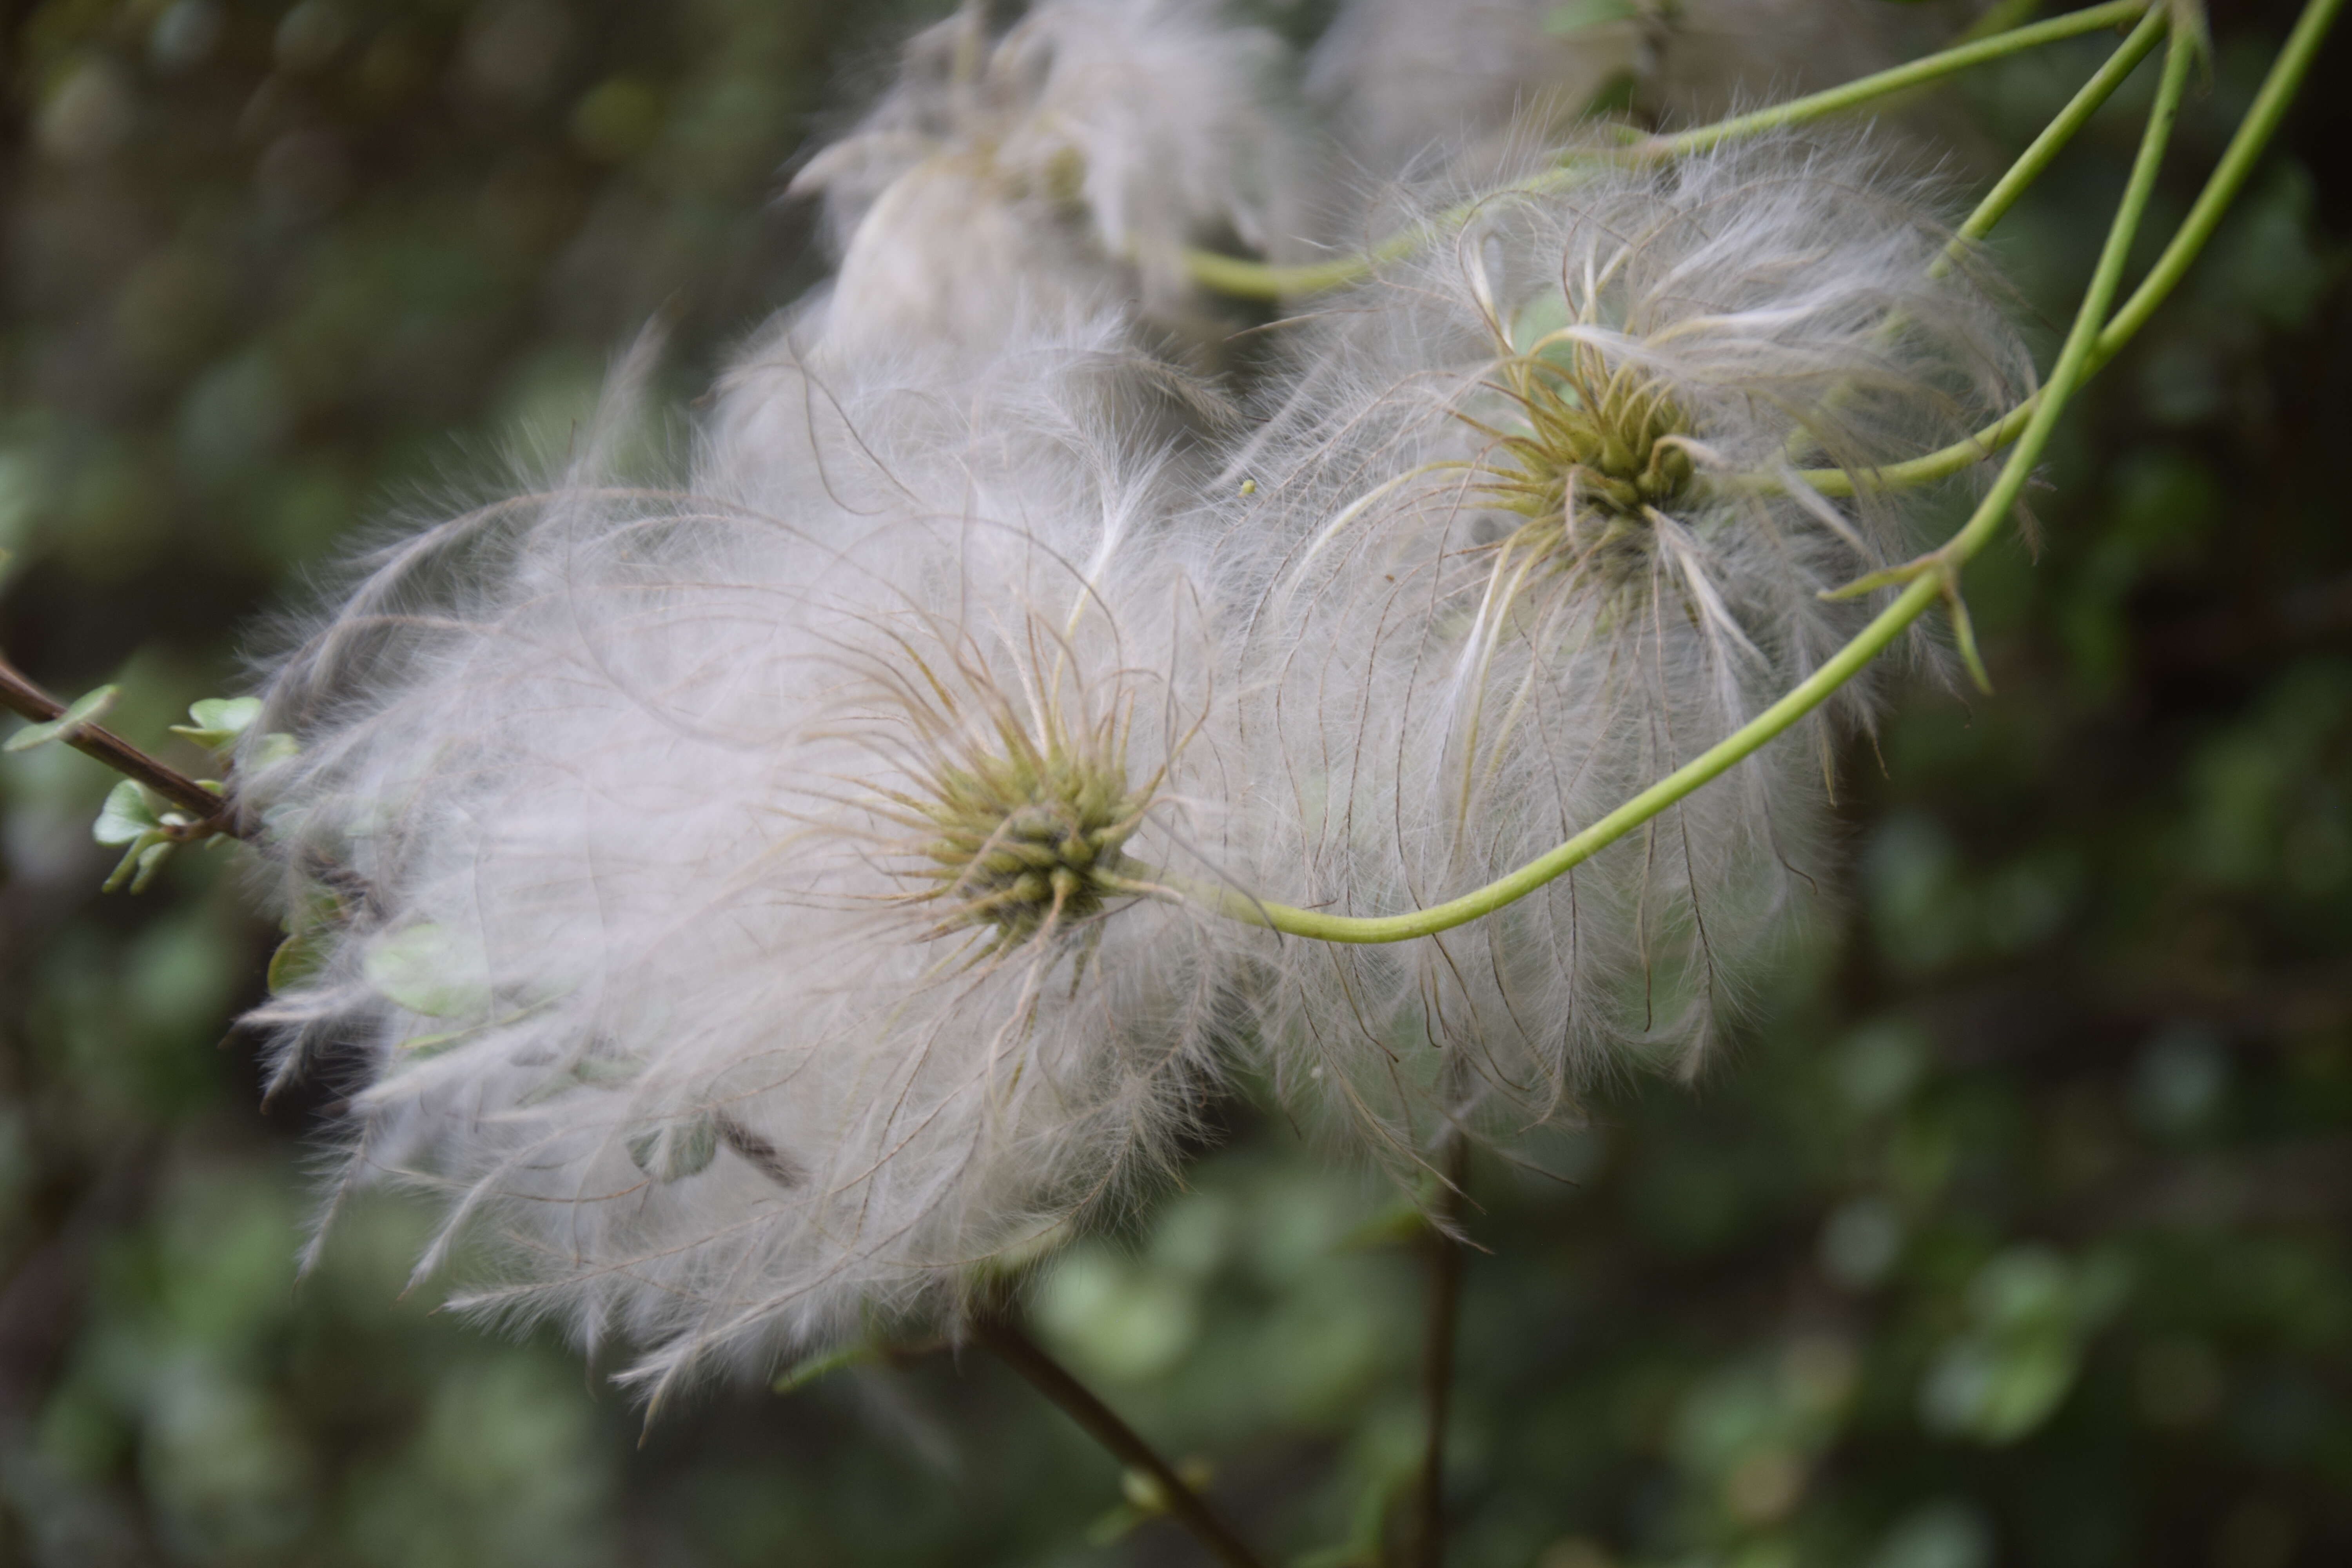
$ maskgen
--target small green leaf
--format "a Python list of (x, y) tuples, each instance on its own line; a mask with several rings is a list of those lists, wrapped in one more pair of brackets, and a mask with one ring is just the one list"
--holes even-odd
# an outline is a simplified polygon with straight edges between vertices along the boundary
[(141, 837), (134, 841), (101, 887), (102, 892), (113, 892), (122, 888), (127, 880), (130, 892), (136, 894), (143, 891), (176, 845), (174, 841), (159, 830)]
[(362, 963), (367, 981), (379, 994), (410, 1010), (430, 1016), (456, 1018), (478, 1015), (489, 1006), (489, 989), (480, 959), (443, 927), (421, 921), (386, 935), (371, 947)]
[(642, 1063), (614, 1058), (591, 1056), (583, 1058), (571, 1068), (571, 1075), (584, 1086), (599, 1088), (613, 1087), (633, 1080), (644, 1070)]
[(310, 981), (324, 968), (331, 946), (332, 933), (328, 928), (319, 926), (287, 937), (276, 949), (267, 968), (267, 985), (272, 994), (280, 993)]
[(708, 1114), (667, 1121), (629, 1136), (626, 1147), (633, 1162), (652, 1179), (666, 1184), (700, 1173), (714, 1162), (719, 1144), (719, 1134), (714, 1119)]
[(266, 977), (272, 994), (306, 983), (324, 970), (346, 916), (343, 901), (336, 893), (322, 887), (312, 887), (288, 914), (282, 925), (288, 935), (272, 954)]
[(265, 734), (252, 760), (251, 768), (255, 771), (277, 765), (299, 755), (299, 746), (296, 737), (289, 733), (278, 731)]
[(223, 749), (233, 743), (248, 728), (260, 712), (262, 705), (257, 698), (246, 697), (232, 699), (208, 699), (197, 700), (189, 710), (193, 724), (170, 726), (173, 732), (188, 738), (210, 749)]
[(127, 847), (125, 852), (100, 890), (112, 893), (127, 885), (133, 894), (143, 891), (194, 820), (132, 780), (119, 782), (109, 795), (92, 829), (93, 839), (101, 845)]
[(1545, 31), (1554, 35), (1567, 35), (1598, 26), (1637, 19), (1642, 14), (1641, 6), (1633, 0), (1569, 0), (1566, 4), (1556, 6), (1546, 16)]
[(130, 845), (163, 826), (160, 799), (137, 782), (126, 779), (118, 783), (109, 794), (92, 830), (94, 841), (111, 846)]
[(74, 700), (55, 721), (27, 725), (0, 745), (0, 752), (19, 752), (58, 740), (70, 741), (80, 730), (92, 723), (110, 709), (119, 694), (119, 688), (109, 684), (97, 689)]

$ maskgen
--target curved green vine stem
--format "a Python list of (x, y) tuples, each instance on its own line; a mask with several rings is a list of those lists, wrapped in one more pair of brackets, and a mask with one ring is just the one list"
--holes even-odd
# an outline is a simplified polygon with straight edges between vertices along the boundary
[[(2150, 270), (2097, 336), (2084, 374), (2095, 374), (2123, 350), (2184, 277), (2251, 174), (2294, 98), (2337, 12), (2342, 0), (2312, 0), (2297, 21), (2287, 42), (2188, 215)], [(1829, 468), (1800, 470), (1799, 478), (1825, 496), (1850, 496), (1861, 486), (1895, 488), (1933, 482), (1966, 469), (2017, 439), (2026, 427), (2042, 395), (2037, 392), (1990, 426), (1960, 442), (1909, 460), (1860, 472)]]
[(1942, 278), (1965, 254), (1969, 244), (1986, 236), (2162, 39), (2168, 21), (2163, 9), (2152, 7), (2144, 14), (2134, 29), (2060, 111), (2038, 134), (1955, 231), (1953, 242), (1930, 270), (1930, 277)]
[(2145, 0), (2113, 1), (1947, 48), (1929, 56), (1860, 78), (1840, 87), (1668, 136), (1646, 138), (1630, 150), (1643, 157), (1675, 157), (1706, 150), (1738, 138), (1822, 119), (1892, 93), (1924, 85), (2010, 55), (2136, 20), (2148, 8)]
[[(1549, 189), (1579, 163), (1601, 160), (1645, 162), (1687, 155), (1738, 139), (1828, 117), (1885, 96), (1927, 84), (2010, 55), (2144, 18), (2151, 10), (2150, 0), (2108, 0), (2104, 4), (1964, 43), (1833, 88), (1705, 126), (1665, 136), (1637, 136), (1622, 146), (1572, 149), (1559, 154), (1562, 168), (1504, 189)], [(1318, 262), (1284, 267), (1191, 247), (1181, 252), (1182, 263), (1196, 283), (1233, 297), (1276, 300), (1325, 291), (1361, 278), (1381, 263), (1411, 253), (1429, 237), (1468, 215), (1467, 204), (1425, 224), (1412, 226), (1359, 253)]]
[[(1829, 660), (1738, 731), (1525, 867), (1467, 894), (1414, 912), (1383, 917), (1346, 917), (1258, 900), (1224, 889), (1194, 892), (1232, 918), (1307, 938), (1342, 943), (1379, 943), (1435, 934), (1495, 912), (1543, 886), (1724, 773), (1797, 723), (1877, 656), (1950, 589), (1959, 567), (1989, 541), (2014, 504), (2071, 396), (2092, 369), (2109, 333), (2101, 330), (2118, 289), (2131, 244), (2145, 214), (2198, 46), (2189, 29), (2174, 28), (2156, 100), (2133, 167), (2094, 273), (2049, 379), (2032, 405), (2000, 476), (1963, 528), (1938, 551), (1892, 575), (1908, 577), (1897, 597)], [(2157, 272), (2126, 308), (2108, 325), (2137, 324), (2168, 289), (2192, 259), (2284, 110), (2343, 0), (2310, 0), (2242, 125)]]
[[(1927, 270), (1930, 279), (1942, 279), (1965, 257), (1970, 246), (1992, 229), (2160, 41), (2167, 28), (2168, 14), (2162, 7), (2150, 7), (2135, 28), (2060, 111), (2037, 135), (1957, 228), (1950, 242)], [(1811, 431), (1801, 426), (1790, 434), (1785, 454), (1793, 463), (1819, 450)], [(1786, 487), (1782, 475), (1770, 472), (1731, 483), (1761, 493), (1774, 493)], [(1901, 480), (1887, 479), (1902, 466), (1893, 465), (1873, 471), (1874, 489), (1901, 488)], [(1974, 447), (1979, 437), (1928, 456), (1948, 459), (1953, 453), (1976, 450), (1978, 458), (1990, 454)], [(1881, 332), (1890, 338), (1898, 332), (1904, 318), (1899, 314), (1882, 325)], [(1850, 469), (1800, 470), (1811, 479)], [(1841, 489), (1832, 481), (1826, 494), (1851, 494), (1851, 483)], [(1971, 645), (1964, 636), (1961, 646), (1976, 674)], [(1955, 600), (1957, 623), (1965, 628), (1967, 623)], [(2011, 430), (2003, 441), (2013, 439), (2017, 430)]]

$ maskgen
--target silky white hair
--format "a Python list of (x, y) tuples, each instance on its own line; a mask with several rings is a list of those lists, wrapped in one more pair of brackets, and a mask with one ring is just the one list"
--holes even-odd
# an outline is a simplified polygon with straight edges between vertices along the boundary
[[(1575, 122), (1598, 108), (1630, 109), (1675, 122), (1712, 118), (1739, 106), (1826, 87), (1897, 62), (1920, 45), (1951, 30), (1951, 6), (1896, 6), (1876, 0), (1685, 0), (1627, 7), (1623, 16), (1563, 29), (1559, 0), (1348, 0), (1307, 60), (1307, 90), (1360, 168), (1382, 180), (1489, 162), (1530, 139), (1551, 143), (1573, 136)], [(1905, 14), (1931, 11), (1932, 21)]]
[(1205, 242), (1280, 252), (1298, 230), (1305, 159), (1299, 125), (1280, 100), (1281, 45), (1265, 31), (1222, 22), (1210, 0), (1041, 0), (1004, 32), (992, 34), (982, 4), (970, 3), (908, 44), (898, 78), (854, 131), (810, 158), (792, 182), (794, 193), (822, 194), (843, 258), (831, 308), (832, 330), (857, 342), (929, 340), (983, 345), (996, 342), (1011, 310), (1087, 313), (1133, 300), (1148, 317), (1196, 338), (1215, 330), (1188, 280), (1181, 248)]
[[(1353, 916), (1429, 907), (1518, 868), (1715, 743), (1814, 668), (1859, 626), (1864, 610), (1819, 595), (1909, 550), (1933, 489), (1829, 500), (1801, 477), (1806, 464), (1857, 472), (1963, 437), (2031, 380), (2030, 363), (1967, 255), (1943, 278), (1930, 272), (1948, 242), (1930, 188), (1895, 175), (1856, 142), (1782, 135), (1660, 165), (1543, 169), (1466, 211), (1445, 191), (1426, 205), (1433, 242), (1327, 304), (1302, 334), (1287, 382), (1231, 473), (1253, 484), (1221, 522), (1230, 598), (1254, 606), (1235, 658), (1250, 745), (1257, 863), (1297, 880), (1286, 900)], [(1447, 1122), (1514, 1125), (1562, 1113), (1591, 1069), (1631, 1056), (1692, 1067), (1759, 956), (1788, 933), (1790, 894), (1827, 833), (1822, 809), (1832, 729), (1866, 716), (1868, 682), (1853, 683), (1822, 716), (1535, 894), (1443, 936), (1391, 947), (1301, 943), (1265, 1032), (1290, 1097), (1340, 1105), (1384, 1154), (1411, 1167)]]
[[(995, 341), (983, 352), (939, 337), (848, 342), (829, 329), (835, 295), (822, 289), (756, 331), (719, 378), (704, 429), (699, 486), (759, 511), (813, 508), (811, 526), (849, 535), (907, 503), (906, 470), (937, 450), (985, 443), (993, 467), (1009, 473), (1034, 459), (1041, 473), (1089, 471), (1088, 484), (1117, 489), (1116, 468), (1136, 451), (1153, 451), (1156, 495), (1190, 490), (1208, 438), (1236, 418), (1229, 395), (1141, 342), (1131, 309), (1113, 305), (1087, 312), (1012, 295), (1003, 300)], [(1007, 421), (981, 411), (1028, 405), (1031, 414)]]
[(844, 515), (865, 515), (898, 481), (864, 447), (877, 431), (919, 445), (971, 388), (1003, 387), (1034, 373), (1034, 346), (1084, 342), (1115, 321), (1116, 351), (1090, 356), (1093, 393), (1126, 439), (1162, 446), (1212, 433), (1231, 412), (1196, 373), (1215, 367), (1233, 325), (1191, 286), (1181, 249), (1201, 242), (1283, 252), (1300, 225), (1306, 140), (1278, 95), (1280, 45), (1264, 31), (1223, 24), (1207, 0), (1045, 0), (1001, 32), (975, 2), (908, 42), (896, 79), (856, 127), (805, 163), (790, 189), (821, 196), (843, 258), (835, 279), (754, 332), (719, 381), (707, 482), (754, 507), (797, 489), (821, 486), (841, 497)]
[[(873, 431), (856, 517), (822, 486), (753, 507), (707, 494), (598, 482), (592, 455), (561, 484), (445, 522), (389, 549), (273, 671), (267, 724), (300, 739), (299, 757), (256, 772), (245, 799), (262, 814), (289, 904), (323, 948), (313, 972), (254, 1015), (278, 1036), (284, 1072), (322, 1056), (357, 1067), (346, 1184), (393, 1178), (446, 1194), (443, 1230), (418, 1273), (464, 1258), (465, 1308), (561, 1320), (587, 1346), (619, 1339), (641, 1352), (628, 1377), (656, 1394), (705, 1365), (760, 1366), (869, 1327), (933, 1318), (1078, 1221), (1121, 1203), (1191, 1124), (1254, 932), (1150, 882), (1160, 870), (1218, 881), (1223, 834), (1214, 614), (1164, 529), (1160, 458), (1106, 433), (1084, 395), (1092, 360), (1111, 352), (1107, 327), (1076, 343), (1024, 345), (1024, 373), (940, 404), (918, 435)], [(844, 400), (845, 421), (921, 395), (868, 384)], [(1022, 882), (1020, 856), (1043, 857), (1046, 882)]]

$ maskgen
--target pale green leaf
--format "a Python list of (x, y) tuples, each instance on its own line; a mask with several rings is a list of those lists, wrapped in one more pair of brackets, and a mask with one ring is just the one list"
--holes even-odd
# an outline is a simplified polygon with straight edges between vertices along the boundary
[(263, 707), (257, 698), (245, 697), (231, 699), (207, 699), (198, 700), (190, 707), (191, 724), (170, 726), (173, 732), (188, 738), (210, 749), (222, 749), (233, 743), (252, 724)]
[(332, 946), (333, 931), (324, 924), (305, 928), (289, 936), (278, 946), (269, 962), (266, 977), (268, 990), (274, 994), (308, 982), (322, 970)]
[(77, 732), (96, 721), (110, 709), (119, 694), (119, 688), (109, 684), (97, 689), (74, 700), (56, 720), (25, 726), (0, 746), (0, 752), (19, 752), (58, 740), (71, 740)]
[(489, 989), (480, 957), (443, 927), (420, 922), (392, 932), (373, 943), (363, 961), (363, 971), (370, 984), (382, 995), (411, 1010), (430, 1016), (457, 1018), (481, 1014), (489, 1005)]
[(127, 882), (131, 894), (142, 892), (175, 847), (173, 840), (159, 830), (140, 837), (131, 845), (101, 887), (103, 892), (116, 891)]
[(698, 1174), (713, 1163), (719, 1145), (719, 1133), (713, 1117), (704, 1114), (667, 1121), (631, 1135), (625, 1143), (632, 1161), (656, 1182), (668, 1184)]
[(609, 1057), (587, 1057), (573, 1064), (569, 1072), (578, 1082), (588, 1087), (613, 1087), (633, 1080), (643, 1071), (643, 1063)]
[(162, 806), (154, 795), (137, 782), (126, 779), (118, 783), (109, 794), (91, 832), (97, 843), (111, 846), (130, 845), (163, 827)]

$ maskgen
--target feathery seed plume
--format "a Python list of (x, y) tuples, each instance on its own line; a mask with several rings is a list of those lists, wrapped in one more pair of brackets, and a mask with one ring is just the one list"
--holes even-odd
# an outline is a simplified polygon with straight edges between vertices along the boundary
[(1281, 46), (1264, 31), (1221, 23), (1207, 0), (1041, 0), (1006, 31), (992, 33), (984, 5), (970, 3), (908, 44), (899, 77), (855, 131), (806, 163), (791, 185), (795, 193), (822, 193), (843, 250), (841, 279), (827, 310), (834, 331), (862, 342), (936, 338), (974, 346), (992, 343), (1011, 311), (1084, 314), (1137, 300), (1151, 319), (1190, 338), (1215, 335), (1182, 270), (1181, 247), (1202, 242), (1276, 250), (1296, 228), (1298, 133), (1272, 97)]
[[(1796, 471), (1806, 464), (1861, 470), (1957, 439), (2030, 378), (2030, 361), (1968, 267), (1930, 278), (1947, 239), (1927, 193), (1853, 144), (1783, 136), (1659, 167), (1594, 166), (1552, 192), (1492, 197), (1435, 244), (1330, 303), (1302, 344), (1285, 399), (1234, 465), (1256, 482), (1227, 530), (1226, 563), (1255, 611), (1243, 654), (1262, 865), (1305, 868), (1304, 901), (1341, 913), (1384, 913), (1458, 896), (1526, 863), (1720, 740), (1834, 650), (1864, 612), (1817, 595), (1909, 550), (1932, 492), (1871, 492), (1857, 505), (1821, 496)], [(1825, 835), (1820, 810), (1831, 721), (1815, 722), (1815, 758), (1792, 735), (1541, 891), (1482, 921), (1401, 948), (1337, 947), (1309, 953), (1270, 1031), (1294, 1089), (1311, 1077), (1402, 1161), (1426, 1145), (1432, 1112), (1536, 1120), (1558, 1112), (1611, 1044), (1687, 1066), (1740, 987), (1744, 961), (1785, 931), (1790, 888)], [(1867, 710), (1858, 689), (1833, 710), (1852, 723)]]
[(477, 1310), (562, 1320), (587, 1346), (617, 1340), (642, 1352), (628, 1376), (656, 1394), (709, 1365), (757, 1366), (861, 1330), (936, 1319), (978, 1282), (1126, 1196), (1189, 1121), (1248, 931), (1167, 895), (1153, 868), (1216, 874), (1214, 630), (1189, 568), (1148, 521), (1165, 507), (1156, 457), (1106, 437), (1031, 342), (1028, 376), (946, 397), (919, 443), (873, 437), (872, 510), (846, 529), (824, 488), (773, 494), (770, 508), (593, 481), (593, 471), (401, 542), (274, 673), (270, 723), (301, 736), (301, 754), (253, 780), (310, 965), (256, 1016), (279, 1032), (288, 1069), (321, 1056), (356, 1075), (347, 1183), (401, 1180), (446, 1194), (446, 1220), (419, 1275), (459, 1257)]

